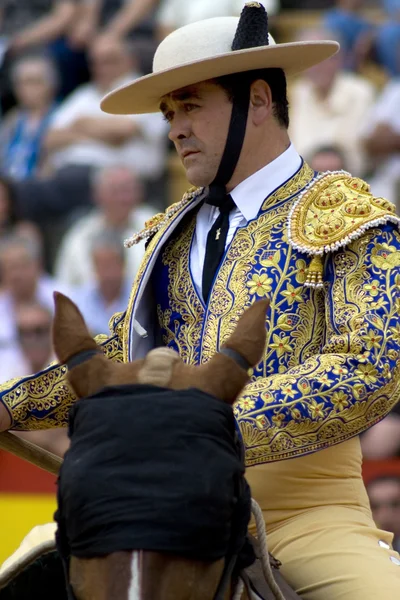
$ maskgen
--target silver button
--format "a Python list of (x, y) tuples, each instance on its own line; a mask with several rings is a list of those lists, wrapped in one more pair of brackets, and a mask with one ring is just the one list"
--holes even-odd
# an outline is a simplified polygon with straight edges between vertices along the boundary
[(378, 545), (379, 543), (379, 546), (386, 549), (390, 549), (390, 545), (384, 541), (383, 540), (379, 540)]
[(394, 564), (400, 566), (400, 559), (396, 558), (398, 557), (391, 556), (390, 559)]

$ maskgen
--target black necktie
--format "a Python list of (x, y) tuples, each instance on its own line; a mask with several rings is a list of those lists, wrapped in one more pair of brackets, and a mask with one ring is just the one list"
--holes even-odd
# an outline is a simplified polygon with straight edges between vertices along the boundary
[(208, 234), (207, 238), (206, 251), (203, 271), (202, 284), (202, 290), (204, 301), (207, 303), (208, 298), (214, 278), (216, 272), (224, 254), (227, 235), (229, 228), (229, 214), (236, 205), (230, 195), (225, 195), (220, 201), (208, 199), (205, 202), (219, 208), (220, 213)]

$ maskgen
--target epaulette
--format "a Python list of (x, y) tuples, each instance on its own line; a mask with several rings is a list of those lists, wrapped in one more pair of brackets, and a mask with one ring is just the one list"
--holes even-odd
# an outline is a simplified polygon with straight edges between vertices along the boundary
[(289, 243), (296, 249), (313, 257), (309, 266), (307, 279), (305, 285), (312, 287), (323, 287), (323, 255), (346, 246), (352, 241), (360, 237), (368, 229), (390, 222), (400, 224), (400, 219), (395, 213), (395, 205), (385, 199), (374, 197), (370, 192), (370, 186), (361, 179), (353, 177), (345, 171), (323, 173), (313, 179), (296, 200), (289, 215), (288, 230)]
[(145, 223), (144, 229), (139, 232), (134, 234), (131, 238), (125, 240), (124, 245), (127, 249), (137, 244), (143, 240), (149, 241), (159, 230), (168, 225), (172, 217), (193, 200), (201, 193), (202, 193), (204, 188), (192, 187), (183, 196), (182, 200), (169, 206), (164, 213), (159, 213), (155, 215)]

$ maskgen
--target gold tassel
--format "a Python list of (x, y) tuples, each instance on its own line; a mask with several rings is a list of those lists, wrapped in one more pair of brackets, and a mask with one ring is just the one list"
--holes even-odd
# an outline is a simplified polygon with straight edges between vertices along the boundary
[(306, 281), (305, 282), (305, 286), (316, 288), (320, 288), (323, 287), (323, 257), (320, 255), (315, 255), (312, 259), (308, 268)]

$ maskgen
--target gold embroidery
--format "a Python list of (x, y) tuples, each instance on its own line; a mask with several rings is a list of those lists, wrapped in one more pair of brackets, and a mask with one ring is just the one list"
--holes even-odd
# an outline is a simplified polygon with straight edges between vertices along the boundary
[(133, 283), (129, 301), (124, 322), (123, 335), (123, 342), (124, 362), (129, 362), (130, 358), (129, 353), (129, 346), (131, 322), (132, 313), (136, 302), (137, 296), (141, 282), (146, 271), (150, 260), (153, 254), (168, 228), (173, 224), (176, 219), (180, 218), (181, 214), (187, 210), (189, 205), (201, 194), (202, 190), (197, 188), (191, 188), (185, 195), (180, 203), (176, 203), (165, 212), (166, 218), (158, 223), (157, 228), (153, 236), (149, 239), (145, 254), (137, 273)]
[[(305, 353), (303, 347), (306, 332), (311, 330), (308, 320), (312, 311), (301, 314), (307, 303), (299, 304), (299, 313), (304, 330), (297, 366), (290, 360), (290, 368), (287, 372), (253, 380), (247, 387), (235, 407), (235, 412), (246, 445), (246, 461), (248, 465), (288, 458), (317, 450), (347, 439), (358, 434), (382, 418), (400, 398), (400, 364), (399, 357), (400, 329), (396, 320), (400, 304), (399, 292), (400, 276), (394, 255), (400, 251), (400, 234), (396, 231), (371, 230), (344, 250), (332, 256), (333, 273), (330, 289), (326, 288), (327, 343), (317, 351), (318, 342)], [(315, 343), (325, 338), (323, 329), (314, 329)], [(375, 257), (383, 255), (385, 269), (376, 263)], [(382, 246), (386, 251), (380, 255)], [(314, 312), (321, 311), (321, 305)], [(322, 296), (315, 292), (320, 300)]]
[[(194, 233), (196, 216), (193, 215), (191, 222), (176, 240), (172, 240), (167, 246), (162, 257), (163, 264), (168, 266), (170, 283), (168, 291), (169, 309), (163, 312), (159, 306), (157, 308), (160, 325), (168, 332), (163, 341), (166, 344), (173, 339), (179, 349), (179, 353), (183, 361), (189, 364), (198, 364), (200, 351), (200, 341), (204, 312), (203, 306), (191, 281), (189, 274), (189, 260), (191, 241)], [(173, 328), (170, 321), (172, 312), (178, 312), (181, 316), (183, 324), (177, 333)]]
[[(76, 397), (66, 378), (67, 366), (54, 363), (39, 374), (9, 381), (0, 386), (0, 393), (2, 392), (2, 400), (8, 409), (12, 417), (15, 430), (31, 430), (65, 426), (68, 421), (68, 413), (71, 406), (76, 401)], [(123, 358), (122, 348), (118, 334), (111, 337), (100, 335), (95, 338), (97, 343), (102, 346), (105, 355), (113, 361), (122, 362)], [(115, 319), (120, 324), (121, 314)]]
[(370, 192), (368, 184), (343, 172), (328, 173), (323, 174), (307, 189), (301, 194), (294, 205), (289, 218), (289, 239), (294, 248), (310, 254), (321, 254), (338, 249), (345, 246), (352, 240), (359, 238), (367, 229), (387, 222), (400, 223), (400, 219), (395, 214), (395, 205), (382, 198), (374, 198)]

